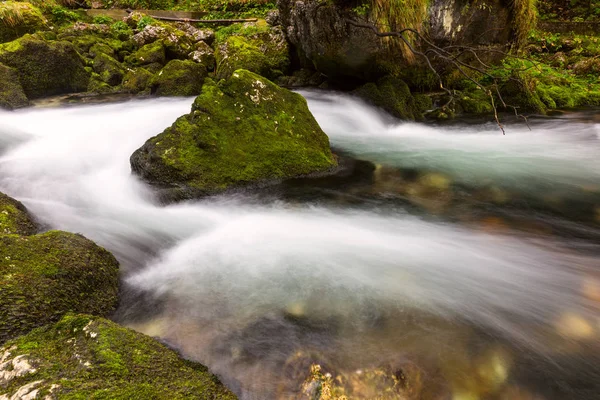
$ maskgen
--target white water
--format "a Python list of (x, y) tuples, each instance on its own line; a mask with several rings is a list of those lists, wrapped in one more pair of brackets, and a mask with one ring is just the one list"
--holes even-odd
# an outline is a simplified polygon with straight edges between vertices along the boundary
[[(0, 190), (20, 200), (48, 227), (83, 233), (112, 251), (122, 263), (123, 277), (130, 286), (153, 294), (169, 304), (165, 312), (173, 326), (160, 334), (210, 366), (247, 398), (255, 396), (254, 378), (235, 366), (235, 357), (213, 353), (229, 333), (244, 329), (262, 318), (298, 309), (310, 318), (323, 321), (334, 317), (352, 330), (367, 329), (374, 315), (413, 310), (452, 321), (467, 321), (530, 350), (547, 355), (555, 352), (545, 339), (556, 330), (556, 320), (565, 311), (591, 322), (598, 319), (598, 312), (579, 290), (585, 277), (599, 267), (597, 257), (571, 254), (549, 238), (529, 238), (518, 232), (491, 234), (442, 222), (429, 222), (397, 211), (279, 202), (262, 203), (255, 198), (223, 197), (163, 207), (155, 201), (152, 190), (130, 174), (129, 157), (133, 151), (189, 110), (192, 99), (157, 100), (55, 109), (32, 109), (0, 114)], [(596, 126), (574, 122), (555, 126), (548, 122), (532, 134), (520, 127), (509, 128), (504, 138), (492, 127), (433, 128), (415, 124), (390, 125), (374, 110), (354, 100), (334, 95), (310, 95), (310, 107), (335, 146), (374, 161), (400, 166), (443, 170), (468, 181), (494, 180), (517, 183), (529, 178), (566, 185), (587, 185), (600, 183), (600, 156)], [(175, 327), (187, 320), (201, 321), (197, 341), (191, 345)], [(276, 355), (283, 351), (275, 338), (265, 346)], [(135, 305), (123, 304), (126, 316), (136, 312)], [(600, 324), (592, 322), (595, 339), (600, 333)]]
[(531, 184), (555, 187), (559, 185), (600, 185), (600, 124), (578, 123), (571, 120), (552, 120), (542, 124), (536, 124), (531, 131), (524, 124), (507, 126), (505, 137), (493, 122), (468, 128), (461, 126), (443, 128), (412, 123), (397, 124), (382, 116), (380, 112), (353, 98), (316, 92), (302, 92), (308, 98), (311, 110), (334, 144), (355, 155), (377, 162), (404, 168), (428, 169), (442, 171), (463, 182), (476, 185), (492, 183), (502, 186), (516, 186), (523, 190), (531, 189)]

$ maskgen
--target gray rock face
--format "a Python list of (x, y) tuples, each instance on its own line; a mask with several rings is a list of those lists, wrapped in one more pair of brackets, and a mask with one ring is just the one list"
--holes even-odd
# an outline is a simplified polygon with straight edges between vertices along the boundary
[(485, 45), (506, 44), (510, 42), (512, 34), (512, 17), (509, 7), (501, 0), (494, 0), (487, 2), (485, 7), (469, 6), (470, 0), (434, 0), (429, 10), (430, 18), (430, 28), (429, 33), (433, 40), (439, 45), (453, 44), (458, 43), (476, 45)]
[[(280, 21), (287, 38), (294, 48), (302, 67), (311, 67), (333, 79), (344, 79), (350, 77), (368, 80), (373, 80), (390, 72), (390, 66), (398, 67), (406, 64), (402, 51), (379, 38), (369, 29), (358, 27), (349, 22), (370, 23), (367, 16), (359, 15), (342, 2), (326, 2), (315, 0), (279, 0), (278, 4)], [(507, 0), (494, 0), (481, 7), (470, 5), (468, 0), (434, 0), (430, 6), (428, 20), (424, 21), (424, 26), (430, 26), (429, 35), (438, 46), (456, 43), (479, 45), (505, 45), (511, 40), (513, 31), (511, 11)]]

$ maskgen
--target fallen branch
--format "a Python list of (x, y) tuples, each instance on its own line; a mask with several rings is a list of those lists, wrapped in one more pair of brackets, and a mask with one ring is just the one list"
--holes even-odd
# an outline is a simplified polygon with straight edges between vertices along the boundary
[[(257, 18), (237, 19), (214, 19), (210, 20), (204, 19), (194, 19), (186, 18), (168, 17), (145, 14), (154, 19), (160, 20), (181, 22), (208, 23), (228, 23), (251, 22), (257, 22), (258, 20)], [(135, 10), (128, 9), (124, 10), (129, 14), (135, 12)]]

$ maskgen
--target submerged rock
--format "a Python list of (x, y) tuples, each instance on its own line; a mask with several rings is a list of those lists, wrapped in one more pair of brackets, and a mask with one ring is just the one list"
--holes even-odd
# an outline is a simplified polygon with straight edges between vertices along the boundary
[(1, 64), (0, 65), (0, 108), (8, 109), (10, 110), (26, 106), (28, 105), (28, 100), (19, 81), (18, 72), (14, 69)]
[(85, 91), (88, 86), (89, 74), (84, 67), (84, 62), (71, 43), (63, 41), (47, 41), (27, 35), (22, 38), (0, 45), (0, 62), (16, 70), (21, 84), (25, 93), (29, 99), (33, 99), (53, 95)]
[(28, 33), (33, 33), (47, 27), (47, 21), (39, 9), (27, 2), (4, 1), (0, 3), (0, 43), (11, 41), (20, 37)]
[(232, 400), (237, 398), (226, 388), (203, 365), (182, 359), (173, 351), (147, 336), (119, 326), (112, 322), (98, 317), (71, 314), (64, 317), (56, 324), (37, 329), (27, 335), (7, 343), (0, 351), (0, 398), (12, 398), (18, 393), (24, 398), (73, 398), (150, 399), (197, 399)]
[(208, 78), (204, 84), (201, 95), (196, 98), (191, 113), (181, 117), (161, 134), (150, 139), (131, 156), (132, 170), (149, 182), (166, 188), (170, 198), (189, 198), (218, 192), (235, 187), (268, 183), (273, 181), (327, 171), (337, 165), (329, 147), (329, 140), (309, 111), (305, 100), (299, 95), (279, 87), (261, 76), (245, 70), (238, 70), (228, 79), (216, 83)]

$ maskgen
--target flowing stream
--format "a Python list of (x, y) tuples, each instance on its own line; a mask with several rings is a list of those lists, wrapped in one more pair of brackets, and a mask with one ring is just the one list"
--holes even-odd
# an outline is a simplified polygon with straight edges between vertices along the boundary
[(0, 190), (22, 201), (46, 228), (80, 232), (113, 252), (122, 264), (122, 302), (114, 317), (118, 322), (158, 338), (207, 366), (243, 399), (297, 398), (312, 363), (318, 363), (345, 385), (347, 392), (363, 399), (382, 391), (380, 377), (390, 372), (399, 399), (531, 399), (600, 399), (600, 126), (593, 112), (530, 121), (531, 131), (522, 123), (508, 123), (504, 137), (493, 123), (438, 125), (398, 123), (351, 97), (324, 92), (303, 92), (314, 114), (339, 154), (364, 161), (344, 177), (287, 183), (260, 191), (227, 195), (167, 206), (160, 204), (152, 189), (130, 174), (129, 157), (133, 151), (189, 110), (192, 99), (158, 99), (112, 104), (28, 109), (11, 113), (0, 112)]

